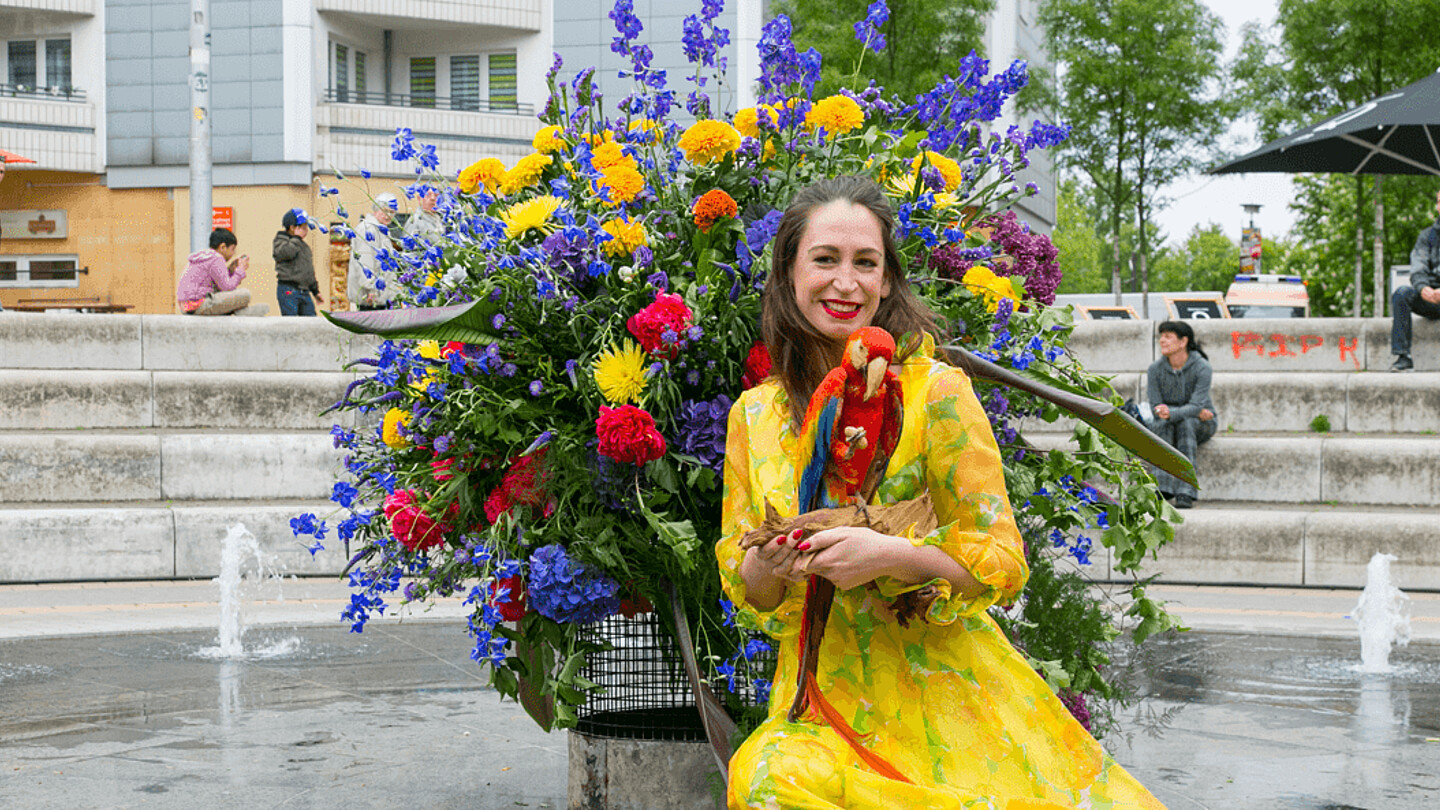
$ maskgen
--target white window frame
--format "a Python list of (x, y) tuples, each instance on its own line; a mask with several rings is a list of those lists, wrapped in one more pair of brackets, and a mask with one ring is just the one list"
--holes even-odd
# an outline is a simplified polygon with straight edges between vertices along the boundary
[[(74, 288), (79, 286), (80, 266), (77, 254), (8, 254), (0, 256), (0, 261), (15, 261), (17, 265), (15, 280), (0, 280), (0, 288)], [(45, 261), (70, 260), (75, 264), (75, 271), (70, 279), (52, 279), (31, 281), (29, 277), (30, 272), (29, 263), (36, 260)]]

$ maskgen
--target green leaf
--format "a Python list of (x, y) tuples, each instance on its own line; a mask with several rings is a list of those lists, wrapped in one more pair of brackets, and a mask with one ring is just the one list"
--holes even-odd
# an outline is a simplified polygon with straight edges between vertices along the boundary
[(492, 324), (493, 316), (501, 310), (502, 302), (491, 302), (486, 296), (466, 304), (438, 307), (408, 307), (376, 311), (321, 313), (334, 325), (356, 334), (372, 334), (391, 339), (414, 339), (444, 341), (456, 341), (474, 344), (490, 344), (499, 338)]

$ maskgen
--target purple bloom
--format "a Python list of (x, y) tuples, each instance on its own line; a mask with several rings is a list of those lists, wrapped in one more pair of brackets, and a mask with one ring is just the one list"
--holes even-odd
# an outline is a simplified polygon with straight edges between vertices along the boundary
[(451, 447), (452, 439), (449, 434), (442, 434), (434, 439), (432, 443), (433, 450), (437, 454), (444, 454)]
[(620, 609), (619, 583), (604, 574), (569, 558), (564, 548), (556, 543), (538, 548), (529, 558), (529, 594), (532, 606), (543, 616), (562, 623), (590, 624), (616, 613)]
[(856, 39), (862, 42), (869, 49), (878, 52), (886, 48), (886, 43), (883, 33), (879, 30), (886, 25), (889, 15), (886, 0), (876, 0), (867, 7), (867, 15), (865, 19), (854, 24), (853, 28)]
[(506, 321), (505, 316), (501, 313), (497, 313), (492, 319), (492, 325), (494, 329), (498, 330), (503, 328)]
[[(727, 421), (733, 399), (723, 394), (710, 401), (684, 401), (676, 418), (676, 447), (681, 454), (691, 456), (718, 473), (723, 469)], [(692, 372), (698, 381), (698, 372)]]
[(528, 389), (531, 396), (538, 397), (543, 393), (544, 389), (542, 381), (537, 379), (530, 382)]

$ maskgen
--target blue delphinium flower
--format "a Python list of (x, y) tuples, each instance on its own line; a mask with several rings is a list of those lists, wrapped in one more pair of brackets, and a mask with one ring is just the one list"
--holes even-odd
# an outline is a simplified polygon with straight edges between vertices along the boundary
[(884, 27), (888, 20), (889, 14), (886, 0), (876, 0), (867, 7), (867, 15), (865, 19), (854, 24), (853, 28), (856, 39), (863, 43), (865, 47), (876, 52), (882, 51), (886, 46), (886, 40), (880, 29)]

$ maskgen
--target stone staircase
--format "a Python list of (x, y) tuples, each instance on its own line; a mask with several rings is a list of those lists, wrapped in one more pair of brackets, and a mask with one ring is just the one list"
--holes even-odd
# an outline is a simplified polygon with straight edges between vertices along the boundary
[(343, 334), (321, 319), (201, 318), (179, 315), (97, 315), (4, 313), (0, 313), (0, 583), (55, 581), (214, 577), (218, 572), (222, 539), (230, 525), (243, 522), (289, 574), (332, 574), (344, 568), (345, 548), (330, 535), (326, 550), (312, 556), (292, 534), (288, 520), (301, 512), (330, 513), (328, 496), (342, 459), (328, 435), (334, 420), (316, 415), (335, 401), (354, 376), (341, 370), (345, 359), (366, 354), (371, 342)]
[[(1416, 589), (1440, 589), (1440, 342), (1440, 324), (1417, 319), (1415, 326), (1415, 373), (1389, 373), (1389, 319), (1237, 320), (1190, 321), (1213, 366), (1212, 395), (1219, 418), (1219, 433), (1199, 449), (1196, 468), (1202, 486), (1199, 500), (1149, 573), (1160, 572), (1162, 582), (1360, 587), (1369, 558), (1380, 550), (1398, 556), (1394, 571), (1398, 586)], [(1156, 357), (1154, 321), (1081, 322), (1070, 345), (1089, 370), (1114, 375), (1115, 390), (1140, 402), (1146, 398), (1144, 371)], [(1043, 448), (1065, 446), (1068, 436), (1057, 426), (1030, 425), (1026, 435)], [(1321, 415), (1329, 421), (1330, 433), (1312, 432), (1310, 423)]]

